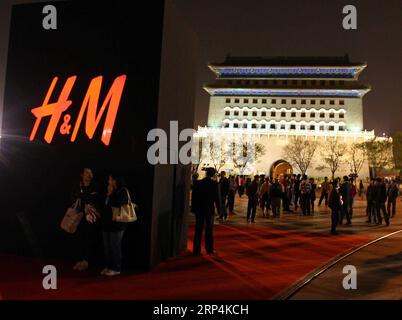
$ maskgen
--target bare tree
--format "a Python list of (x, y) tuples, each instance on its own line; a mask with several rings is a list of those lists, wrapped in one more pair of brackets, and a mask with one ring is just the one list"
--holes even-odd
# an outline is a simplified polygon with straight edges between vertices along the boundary
[(318, 142), (316, 141), (309, 140), (299, 137), (295, 137), (290, 139), (290, 140), (284, 149), (284, 157), (290, 164), (298, 169), (302, 175), (306, 174), (306, 173), (310, 166), (314, 155), (318, 146)]
[(363, 166), (366, 159), (366, 155), (365, 150), (363, 143), (353, 143), (349, 149), (349, 155), (346, 161), (349, 165), (350, 170), (352, 174), (356, 177), (358, 176)]
[(265, 154), (266, 150), (263, 144), (257, 143), (251, 143), (245, 142), (237, 144), (233, 142), (230, 150), (232, 158), (233, 163), (235, 168), (239, 169), (241, 175), (243, 175), (246, 167), (254, 164), (258, 162), (259, 158)]
[(319, 170), (329, 169), (331, 173), (332, 179), (333, 181), (336, 173), (343, 162), (343, 158), (344, 158), (347, 147), (345, 143), (341, 143), (338, 139), (329, 139), (325, 144), (325, 148), (322, 148), (321, 153), (321, 157), (323, 164), (316, 169)]
[(216, 171), (218, 173), (227, 162), (228, 154), (228, 143), (225, 138), (221, 135), (212, 135), (204, 138), (202, 144), (202, 152), (205, 156), (204, 158), (204, 162), (210, 162)]
[(377, 175), (378, 169), (385, 168), (393, 168), (395, 164), (394, 163), (392, 149), (392, 139), (380, 138), (376, 137), (372, 139), (362, 143), (370, 168), (372, 177), (376, 177)]

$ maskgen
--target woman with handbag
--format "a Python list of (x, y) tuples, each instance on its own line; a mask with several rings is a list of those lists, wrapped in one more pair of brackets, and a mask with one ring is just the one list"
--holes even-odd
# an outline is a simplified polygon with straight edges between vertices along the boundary
[(79, 187), (74, 191), (73, 198), (74, 202), (77, 204), (76, 211), (83, 214), (83, 217), (78, 226), (76, 232), (78, 243), (77, 253), (78, 255), (77, 259), (78, 261), (73, 268), (74, 270), (83, 271), (88, 269), (89, 261), (94, 259), (100, 235), (100, 230), (97, 222), (100, 215), (99, 212), (99, 195), (96, 187), (93, 181), (93, 174), (91, 168), (84, 168), (81, 173)]
[(104, 244), (105, 266), (101, 273), (102, 275), (111, 276), (119, 275), (121, 271), (122, 261), (122, 240), (126, 226), (126, 222), (131, 222), (131, 221), (117, 218), (117, 215), (132, 203), (130, 197), (129, 191), (125, 186), (123, 178), (117, 175), (109, 175), (108, 185), (108, 189), (106, 201), (106, 209), (102, 217), (103, 227), (103, 240)]

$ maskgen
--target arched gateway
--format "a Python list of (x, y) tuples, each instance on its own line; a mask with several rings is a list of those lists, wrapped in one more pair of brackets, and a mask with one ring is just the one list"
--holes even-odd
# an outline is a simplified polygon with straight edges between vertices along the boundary
[(287, 162), (284, 160), (278, 160), (272, 164), (270, 172), (270, 176), (274, 178), (281, 176), (293, 174), (293, 169), (291, 165)]

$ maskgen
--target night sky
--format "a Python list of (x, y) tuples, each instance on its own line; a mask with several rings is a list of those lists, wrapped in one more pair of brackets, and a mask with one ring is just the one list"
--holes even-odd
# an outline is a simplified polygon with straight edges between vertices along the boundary
[[(371, 1), (313, 0), (306, 1), (290, 0), (273, 1), (267, 0), (174, 0), (182, 16), (197, 35), (200, 50), (197, 63), (198, 75), (196, 93), (196, 108), (195, 125), (205, 125), (207, 121), (209, 96), (202, 88), (203, 83), (212, 83), (215, 77), (207, 67), (208, 62), (222, 62), (228, 52), (232, 55), (263, 56), (295, 56), (299, 55), (318, 56), (329, 56), (349, 54), (351, 60), (355, 62), (367, 62), (368, 66), (360, 77), (360, 81), (372, 86), (372, 91), (364, 97), (364, 121), (366, 130), (375, 129), (376, 134), (380, 135), (384, 132), (389, 134), (396, 130), (402, 130), (401, 114), (402, 108), (401, 78), (402, 66), (402, 0)], [(342, 29), (342, 7), (350, 3), (357, 7), (358, 21), (358, 30), (347, 30)], [(5, 3), (20, 2), (11, 0), (0, 0), (0, 60), (4, 62), (7, 33), (3, 27), (7, 20), (5, 14)], [(4, 76), (4, 64), (0, 63), (0, 87)], [(3, 94), (0, 89), (0, 101)]]
[[(343, 1), (337, 0), (325, 1), (321, 0), (299, 1), (282, 0), (278, 1), (248, 0), (205, 0), (201, 1), (187, 0), (177, 0), (177, 6), (200, 40), (200, 49), (198, 65), (198, 83), (196, 97), (196, 124), (205, 125), (207, 120), (209, 95), (201, 88), (204, 83), (211, 83), (215, 80), (212, 73), (207, 67), (208, 62), (222, 62), (228, 53), (234, 56), (332, 56), (348, 54), (352, 62), (367, 62), (368, 66), (361, 75), (360, 81), (373, 87), (364, 99), (364, 125), (367, 130), (375, 130), (376, 135), (389, 134), (396, 130), (402, 130), (402, 88), (401, 84), (402, 60), (402, 0), (372, 1)], [(342, 26), (343, 15), (342, 8), (350, 3), (357, 7), (357, 30), (344, 30)]]

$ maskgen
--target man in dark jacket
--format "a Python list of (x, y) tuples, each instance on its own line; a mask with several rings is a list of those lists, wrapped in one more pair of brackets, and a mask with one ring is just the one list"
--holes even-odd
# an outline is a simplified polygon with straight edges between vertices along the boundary
[[(396, 200), (399, 194), (399, 190), (398, 185), (397, 185), (395, 180), (392, 180), (392, 181), (388, 189), (388, 202), (387, 206), (388, 216), (393, 218), (395, 216), (396, 210)], [(391, 206), (392, 208), (392, 213), (391, 210)]]
[(207, 168), (205, 178), (196, 182), (193, 187), (192, 196), (192, 204), (191, 202), (192, 211), (195, 215), (196, 219), (196, 223), (194, 240), (193, 251), (193, 255), (201, 255), (201, 250), (202, 234), (205, 224), (205, 248), (208, 254), (214, 254), (213, 232), (213, 228), (215, 209), (220, 207), (219, 198), (218, 183), (212, 179), (215, 175), (215, 169), (211, 168)]
[(375, 196), (376, 209), (377, 217), (378, 221), (377, 224), (382, 224), (382, 220), (381, 211), (383, 212), (384, 218), (386, 222), (386, 225), (389, 226), (389, 217), (386, 208), (385, 204), (387, 199), (387, 192), (385, 184), (382, 180), (381, 178), (377, 178), (377, 181), (375, 187), (375, 193), (374, 198)]
[(375, 193), (374, 188), (375, 188), (374, 184), (374, 180), (371, 180), (369, 185), (367, 186), (366, 193), (366, 198), (367, 204), (366, 211), (368, 218), (367, 223), (376, 223), (377, 219), (376, 218), (376, 213), (374, 195)]
[(333, 183), (333, 187), (330, 193), (329, 198), (328, 205), (331, 210), (331, 234), (336, 235), (337, 233), (336, 228), (338, 224), (339, 220), (339, 216), (342, 204), (341, 198), (338, 189), (338, 184), (336, 179)]
[(246, 193), (248, 197), (247, 218), (247, 222), (250, 222), (250, 217), (253, 224), (255, 221), (256, 211), (258, 200), (258, 196), (259, 182), (258, 184), (259, 176), (255, 174), (253, 182), (247, 187), (246, 192)]
[(219, 188), (219, 193), (220, 199), (219, 197), (220, 202), (219, 213), (220, 213), (219, 218), (220, 220), (225, 221), (227, 220), (226, 201), (230, 188), (230, 182), (228, 178), (226, 178), (226, 174), (223, 170), (220, 174), (220, 178), (218, 186)]
[(352, 192), (351, 189), (351, 183), (350, 185), (348, 176), (344, 176), (343, 178), (344, 182), (341, 184), (339, 192), (342, 198), (342, 202), (343, 202), (341, 210), (341, 215), (340, 224), (344, 223), (343, 222), (343, 220), (346, 216), (347, 224), (351, 224), (351, 207), (350, 209), (351, 203)]

